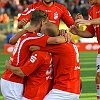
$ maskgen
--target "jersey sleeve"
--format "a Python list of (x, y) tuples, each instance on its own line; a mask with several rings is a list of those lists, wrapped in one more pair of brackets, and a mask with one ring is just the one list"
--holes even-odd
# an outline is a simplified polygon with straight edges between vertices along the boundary
[(63, 5), (63, 13), (61, 17), (62, 21), (69, 27), (74, 24), (74, 21), (70, 13), (67, 8), (66, 9)]
[(62, 45), (64, 44), (57, 44), (55, 45), (46, 45), (46, 47), (40, 47), (41, 52), (42, 51), (46, 51), (54, 54), (58, 54), (62, 52), (59, 52), (63, 49), (62, 48), (64, 49)]
[(50, 36), (44, 35), (40, 38), (39, 37), (37, 41), (37, 39), (32, 41), (34, 42), (31, 44), (35, 45), (45, 47), (47, 43), (47, 41), (49, 37)]
[(28, 76), (38, 68), (44, 61), (44, 60), (40, 53), (37, 52), (39, 51), (34, 51), (36, 52), (33, 52), (30, 58), (31, 59), (27, 59), (29, 60), (25, 63), (25, 65), (20, 67), (23, 73), (27, 76)]
[[(86, 30), (90, 32), (91, 34), (95, 35), (95, 30), (93, 26), (94, 25), (89, 25), (91, 26), (87, 26)], [(94, 15), (93, 12), (93, 7), (89, 9), (91, 10), (88, 11), (88, 20), (92, 20)]]
[(93, 35), (95, 35), (95, 31), (93, 25), (89, 25), (91, 26), (87, 26), (86, 30), (88, 31)]
[(30, 20), (30, 18), (31, 12), (35, 10), (34, 5), (32, 4), (26, 8), (22, 13), (18, 19), (18, 21), (22, 20), (23, 18), (27, 18), (29, 22)]

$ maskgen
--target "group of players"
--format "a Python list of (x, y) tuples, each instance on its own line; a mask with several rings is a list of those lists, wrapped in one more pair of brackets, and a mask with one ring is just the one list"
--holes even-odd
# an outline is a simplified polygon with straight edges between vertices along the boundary
[[(76, 34), (83, 37), (93, 37), (96, 31), (98, 42), (100, 45), (100, 37), (99, 39), (100, 28), (99, 23), (100, 25), (100, 1), (98, 0), (88, 0), (91, 5), (95, 5), (90, 9), (89, 14), (89, 19), (91, 20), (86, 20), (79, 14), (76, 15), (76, 21), (73, 20), (68, 10), (62, 5), (57, 3), (52, 0), (43, 0), (39, 2), (31, 5), (22, 13), (18, 20), (19, 20), (18, 27), (21, 28), (24, 26), (30, 21), (30, 26), (27, 28), (17, 33), (11, 38), (10, 42), (11, 44), (15, 44), (15, 47), (11, 57), (10, 56), (10, 61), (7, 60), (5, 64), (7, 70), (3, 73), (1, 81), (1, 91), (3, 95), (5, 100), (79, 100), (80, 90), (80, 83), (81, 85), (80, 76), (80, 70), (79, 57), (78, 50), (75, 44), (70, 42), (72, 42), (72, 40), (70, 36), (67, 32), (66, 30), (59, 31), (60, 18), (61, 19), (62, 19), (67, 26), (70, 27), (70, 31), (74, 34)], [(100, 100), (100, 81), (100, 74), (99, 70), (100, 64), (99, 59), (100, 61), (100, 49), (98, 50), (97, 63), (97, 74), (96, 78), (97, 90), (97, 99)], [(78, 26), (78, 24), (82, 24), (87, 25), (87, 29), (85, 31), (81, 31)], [(63, 34), (63, 36), (60, 35)], [(65, 43), (68, 42), (70, 43)], [(37, 50), (39, 51), (34, 51)]]

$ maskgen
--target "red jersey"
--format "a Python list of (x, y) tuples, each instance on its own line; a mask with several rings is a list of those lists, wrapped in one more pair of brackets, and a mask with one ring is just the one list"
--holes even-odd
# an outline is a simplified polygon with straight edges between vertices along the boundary
[[(11, 61), (13, 66), (21, 66), (25, 64), (26, 60), (30, 57), (31, 53), (29, 50), (29, 47), (32, 45), (38, 45), (44, 47), (45, 47), (47, 40), (49, 37), (50, 36), (43, 35), (40, 33), (33, 33), (35, 34), (29, 33), (27, 33), (20, 37), (16, 44), (13, 51), (12, 56), (10, 58)], [(3, 74), (2, 78), (6, 80), (13, 81), (11, 82), (23, 83), (24, 82), (24, 78), (22, 78), (14, 74), (9, 70), (6, 70)]]
[(70, 13), (69, 12), (67, 8), (62, 5), (55, 2), (54, 3), (54, 4), (48, 7), (49, 6), (47, 6), (42, 2), (38, 2), (34, 4), (32, 4), (27, 8), (26, 9), (21, 15), (18, 19), (19, 20), (23, 19), (21, 18), (27, 18), (30, 22), (30, 18), (31, 12), (35, 10), (36, 9), (38, 9), (46, 11), (48, 15), (49, 21), (55, 23), (58, 27), (60, 23), (60, 19), (69, 27), (74, 24), (74, 22), (73, 18), (72, 18)]
[[(91, 7), (88, 13), (89, 19), (89, 20), (97, 18), (100, 18), (100, 5), (98, 6), (95, 5)], [(95, 35), (95, 32), (97, 37), (98, 43), (100, 46), (100, 25), (89, 25), (91, 26), (87, 26), (87, 32), (88, 30), (91, 34)], [(100, 49), (99, 47), (98, 52), (100, 55)]]
[(30, 58), (24, 65), (20, 67), (21, 69), (24, 73), (24, 74), (28, 76), (27, 79), (26, 83), (25, 81), (24, 97), (31, 100), (43, 100), (43, 99), (50, 90), (50, 87), (54, 86), (52, 84), (53, 80), (52, 82), (52, 70), (53, 72), (52, 63), (52, 55), (50, 53), (46, 52), (38, 51), (34, 51), (36, 52), (33, 52)]
[(76, 94), (80, 94), (80, 70), (79, 57), (78, 50), (76, 46), (76, 45), (70, 43), (66, 44), (68, 43), (64, 43), (59, 45), (54, 45), (50, 46), (48, 45), (44, 48), (41, 47), (41, 50), (43, 50), (53, 53), (54, 57), (54, 82), (53, 88), (56, 89), (62, 90), (68, 92), (74, 93)]

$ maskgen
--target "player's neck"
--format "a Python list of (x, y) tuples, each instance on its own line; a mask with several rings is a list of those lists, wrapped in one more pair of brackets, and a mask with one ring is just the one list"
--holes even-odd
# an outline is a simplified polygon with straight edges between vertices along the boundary
[(48, 4), (43, 1), (43, 3), (47, 6), (52, 6), (54, 2), (52, 2)]

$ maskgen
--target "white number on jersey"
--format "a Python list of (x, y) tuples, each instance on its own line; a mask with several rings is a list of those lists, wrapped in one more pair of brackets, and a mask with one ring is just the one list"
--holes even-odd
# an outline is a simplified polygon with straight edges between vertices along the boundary
[(77, 46), (73, 44), (73, 46), (75, 50), (76, 54), (76, 59), (78, 63), (79, 61), (79, 54)]
[(50, 67), (50, 69), (46, 71), (46, 76), (47, 74), (46, 80), (52, 79), (53, 78), (51, 74), (52, 74), (53, 70), (52, 59), (51, 57), (50, 64), (49, 69)]

